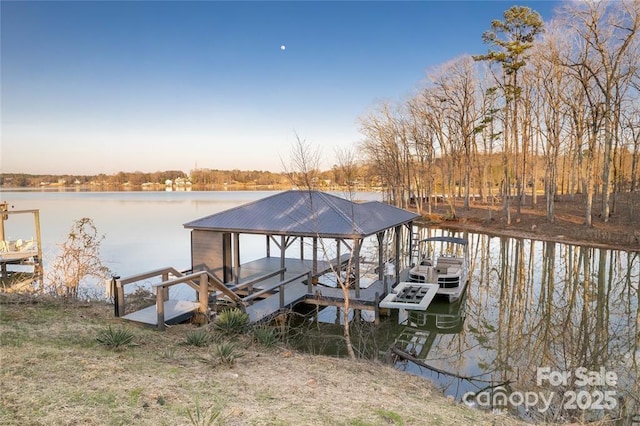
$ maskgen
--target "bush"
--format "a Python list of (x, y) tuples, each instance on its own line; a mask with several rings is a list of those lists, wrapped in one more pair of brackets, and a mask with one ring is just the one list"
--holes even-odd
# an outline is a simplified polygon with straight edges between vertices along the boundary
[(228, 342), (225, 342), (214, 345), (214, 349), (212, 355), (213, 360), (217, 360), (219, 362), (227, 365), (232, 368), (235, 363), (235, 361), (239, 356), (236, 350), (236, 346), (232, 343)]
[(113, 328), (110, 324), (109, 327), (100, 331), (97, 338), (96, 338), (99, 343), (108, 347), (112, 349), (120, 349), (126, 346), (130, 346), (134, 336), (132, 332), (125, 328)]
[(74, 222), (66, 241), (60, 245), (60, 253), (54, 260), (48, 269), (47, 284), (48, 289), (57, 295), (69, 298), (78, 298), (80, 284), (92, 284), (103, 283), (110, 273), (109, 269), (102, 262), (100, 255), (101, 244), (105, 237), (99, 234), (91, 218), (83, 218)]
[(203, 410), (200, 406), (198, 401), (196, 399), (196, 405), (194, 413), (190, 409), (186, 410), (190, 421), (192, 425), (201, 426), (199, 425), (205, 426), (212, 425), (216, 422), (219, 417), (221, 413), (221, 409), (217, 407), (212, 406), (207, 409)]
[(271, 347), (275, 345), (279, 342), (279, 334), (277, 329), (273, 327), (266, 325), (257, 325), (253, 330), (253, 334), (256, 340), (263, 345), (267, 347)]
[(209, 333), (204, 330), (197, 330), (195, 331), (191, 331), (186, 333), (186, 339), (185, 344), (191, 346), (203, 347), (208, 345), (211, 341), (211, 337), (210, 337)]
[(249, 315), (237, 308), (231, 308), (233, 309), (226, 310), (220, 313), (214, 321), (214, 328), (223, 333), (228, 335), (241, 334), (247, 331), (250, 322)]

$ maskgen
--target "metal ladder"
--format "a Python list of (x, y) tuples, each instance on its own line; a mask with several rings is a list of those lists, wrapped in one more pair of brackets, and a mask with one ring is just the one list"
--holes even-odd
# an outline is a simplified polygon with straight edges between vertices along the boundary
[(410, 263), (415, 262), (416, 262), (416, 265), (420, 260), (420, 250), (419, 245), (420, 237), (420, 233), (414, 229), (412, 229), (412, 240), (410, 258)]

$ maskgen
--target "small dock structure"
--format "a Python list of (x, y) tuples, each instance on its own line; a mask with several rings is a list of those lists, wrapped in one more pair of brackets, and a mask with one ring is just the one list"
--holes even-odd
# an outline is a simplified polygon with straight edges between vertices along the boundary
[[(163, 328), (165, 324), (182, 321), (190, 315), (209, 313), (213, 301), (224, 300), (246, 311), (252, 322), (265, 321), (299, 303), (321, 306), (344, 306), (347, 290), (350, 308), (375, 310), (378, 314), (379, 304), (400, 277), (401, 247), (403, 238), (411, 245), (412, 223), (419, 215), (381, 202), (355, 202), (320, 191), (284, 191), (232, 209), (194, 220), (183, 225), (191, 234), (191, 269), (183, 272), (168, 268), (124, 278), (115, 278), (113, 283), (116, 290), (117, 313), (124, 318)], [(125, 313), (125, 286), (152, 278), (156, 280), (152, 286), (155, 290), (156, 304), (142, 311)], [(264, 257), (242, 261), (241, 238), (244, 234), (264, 236)], [(170, 297), (169, 289), (178, 284), (186, 284), (197, 293), (196, 301), (183, 303)], [(366, 238), (376, 245), (375, 260), (365, 262), (361, 249)]]
[(380, 303), (380, 307), (392, 309), (426, 310), (429, 305), (436, 295), (439, 288), (437, 284), (429, 284), (410, 282), (400, 282), (392, 291), (388, 293)]
[[(1, 202), (0, 207), (0, 291), (26, 291), (33, 290), (34, 283), (42, 279), (43, 273), (39, 210), (35, 209), (27, 210), (10, 210), (7, 202)], [(7, 235), (7, 223), (11, 224), (16, 221), (16, 228), (20, 232), (31, 231), (30, 236), (22, 235), (23, 238), (12, 238)], [(32, 223), (30, 225), (28, 216), (31, 216)]]

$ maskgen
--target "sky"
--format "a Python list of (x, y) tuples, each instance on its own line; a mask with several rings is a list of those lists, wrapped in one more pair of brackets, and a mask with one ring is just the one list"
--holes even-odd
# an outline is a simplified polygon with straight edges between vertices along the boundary
[(0, 171), (7, 173), (94, 175), (102, 173), (173, 170), (190, 171), (196, 168), (255, 170), (278, 172), (291, 168), (291, 153), (297, 138), (322, 152), (324, 170), (336, 163), (336, 151), (357, 149), (364, 136), (360, 133), (360, 119), (382, 102), (403, 102), (421, 87), (428, 70), (462, 55), (486, 53), (488, 46), (482, 42), (482, 33), (512, 5), (524, 5), (538, 11), (547, 22), (559, 3), (552, 1), (495, 1), (322, 1), (262, 1), (258, 2), (186, 1), (43, 1), (0, 1), (1, 36), (0, 45)]

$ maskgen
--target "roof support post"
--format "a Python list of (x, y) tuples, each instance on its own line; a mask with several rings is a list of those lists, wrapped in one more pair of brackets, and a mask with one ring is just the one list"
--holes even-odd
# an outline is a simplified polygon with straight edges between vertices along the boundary
[(313, 237), (312, 249), (313, 253), (312, 258), (312, 272), (314, 279), (315, 277), (316, 279), (318, 270), (317, 266), (318, 260), (318, 252), (317, 254), (318, 246), (318, 239), (317, 237)]
[(358, 238), (354, 240), (353, 254), (354, 258), (353, 259), (354, 263), (355, 297), (358, 298), (360, 297), (360, 258), (361, 240)]
[(271, 257), (270, 248), (270, 235), (266, 235), (266, 255), (267, 257)]
[[(413, 261), (413, 256), (414, 250), (419, 250), (419, 247), (414, 248), (414, 238), (413, 222), (409, 222), (407, 225), (408, 230), (409, 234), (409, 240), (408, 244), (409, 248), (409, 263), (411, 264)], [(418, 258), (416, 259), (416, 263), (419, 263), (420, 259), (420, 253), (418, 253)], [(416, 240), (415, 242), (417, 246), (418, 244), (418, 240)]]
[[(280, 268), (283, 269), (285, 268), (285, 261), (286, 243), (285, 236), (281, 234), (280, 255)], [(280, 279), (284, 281), (284, 270), (283, 270), (280, 275)]]
[(232, 233), (234, 239), (233, 250), (234, 259), (235, 283), (238, 284), (240, 277), (240, 258), (239, 237), (239, 233)]
[(43, 268), (43, 262), (41, 233), (39, 215), (39, 210), (35, 210), (34, 212), (35, 230), (36, 234), (37, 250), (38, 250), (37, 259), (34, 271), (40, 280), (41, 286), (43, 288), (43, 281), (42, 283), (44, 273)]
[(386, 295), (388, 292), (388, 284), (386, 280), (385, 270), (384, 255), (384, 245), (383, 247), (384, 239), (384, 231), (377, 233), (378, 249), (378, 280), (382, 281), (384, 285), (384, 294)]
[(384, 232), (380, 232), (377, 234), (378, 248), (378, 278), (379, 280), (383, 280), (384, 274), (384, 245), (383, 247), (384, 239)]
[(400, 258), (401, 244), (402, 230), (402, 226), (395, 226), (395, 251), (394, 262), (396, 266), (395, 271), (395, 275), (393, 285), (399, 282)]

